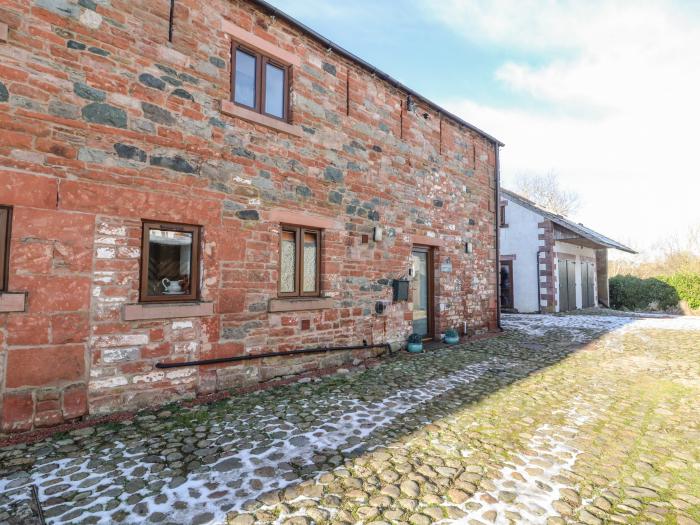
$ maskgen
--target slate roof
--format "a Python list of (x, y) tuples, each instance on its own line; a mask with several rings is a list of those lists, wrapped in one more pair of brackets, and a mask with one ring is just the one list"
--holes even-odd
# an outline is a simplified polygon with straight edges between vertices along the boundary
[(615, 249), (633, 254), (638, 252), (589, 228), (580, 223), (577, 223), (563, 216), (547, 211), (528, 199), (509, 190), (501, 188), (501, 193), (518, 204), (539, 214), (556, 224), (571, 231), (580, 236), (604, 247)]

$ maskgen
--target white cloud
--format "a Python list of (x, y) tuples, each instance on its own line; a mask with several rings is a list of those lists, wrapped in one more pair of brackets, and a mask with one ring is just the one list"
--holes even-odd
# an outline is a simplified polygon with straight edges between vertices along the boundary
[(535, 65), (515, 59), (504, 62), (493, 75), (506, 88), (544, 102), (549, 110), (517, 109), (506, 106), (485, 106), (468, 99), (455, 99), (444, 103), (449, 109), (507, 142), (502, 154), (504, 182), (511, 181), (518, 171), (558, 171), (564, 185), (581, 193), (585, 202), (577, 218), (606, 234), (644, 248), (670, 232), (680, 231), (700, 220), (700, 170), (697, 163), (697, 131), (700, 120), (700, 33), (697, 29), (700, 9), (691, 5), (668, 2), (555, 1), (515, 0), (415, 0), (427, 13), (467, 39), (485, 45), (537, 57)]

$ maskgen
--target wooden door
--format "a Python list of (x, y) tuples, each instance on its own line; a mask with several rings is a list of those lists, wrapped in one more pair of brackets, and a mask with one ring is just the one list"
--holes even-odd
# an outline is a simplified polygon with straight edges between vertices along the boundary
[(576, 290), (575, 267), (575, 262), (564, 259), (558, 259), (559, 300), (559, 311), (563, 312), (576, 309)]

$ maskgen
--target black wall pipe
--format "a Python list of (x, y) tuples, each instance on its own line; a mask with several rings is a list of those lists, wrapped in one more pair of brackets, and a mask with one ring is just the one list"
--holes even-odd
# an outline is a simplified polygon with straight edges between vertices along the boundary
[(324, 347), (312, 348), (278, 352), (274, 352), (252, 355), (247, 355), (231, 357), (200, 360), (182, 362), (160, 363), (156, 363), (155, 367), (162, 369), (184, 367), (211, 365), (274, 357), (303, 354), (367, 349), (374, 348), (387, 348), (391, 356), (391, 347), (389, 343), (383, 343), (379, 344), (334, 347)]
[(495, 154), (495, 240), (496, 262), (496, 291), (497, 313), (497, 328), (502, 331), (501, 322), (500, 284), (500, 225), (499, 221), (500, 209), (500, 144), (494, 144)]

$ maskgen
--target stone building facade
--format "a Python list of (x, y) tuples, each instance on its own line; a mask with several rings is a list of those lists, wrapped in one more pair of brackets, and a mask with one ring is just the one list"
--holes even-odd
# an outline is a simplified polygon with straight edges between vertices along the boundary
[[(265, 358), (227, 364), (161, 369), (155, 363), (250, 355), (304, 348), (403, 342), (412, 331), (413, 301), (393, 301), (393, 280), (410, 277), (412, 249), (420, 245), (431, 251), (431, 333), (436, 336), (450, 326), (473, 334), (497, 328), (497, 141), (412, 92), (264, 4), (245, 0), (175, 0), (173, 13), (167, 0), (6, 0), (0, 7), (0, 202), (7, 215), (5, 276), (0, 293), (0, 407), (2, 432), (26, 431), (83, 417), (152, 405), (205, 393), (270, 384), (355, 364), (380, 349)], [(144, 221), (197, 227), (196, 283), (183, 283), (197, 292), (191, 301), (143, 302)], [(253, 114), (232, 102), (232, 41), (264, 54), (288, 69), (288, 116), (283, 120)], [(280, 297), (280, 239), (285, 224), (319, 231), (319, 293), (314, 297)], [(159, 293), (181, 294), (166, 283)], [(377, 314), (377, 301), (387, 306)]]

